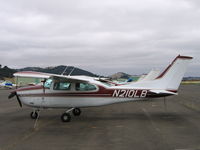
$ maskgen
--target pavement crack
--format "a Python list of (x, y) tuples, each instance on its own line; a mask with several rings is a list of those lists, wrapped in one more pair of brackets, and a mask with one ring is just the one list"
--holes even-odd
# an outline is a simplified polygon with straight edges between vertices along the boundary
[(10, 145), (3, 147), (5, 148), (0, 148), (0, 150), (13, 150), (15, 146), (19, 145), (23, 142), (25, 141), (34, 135), (39, 131), (46, 126), (50, 124), (55, 120), (57, 119), (53, 119), (53, 120), (47, 122), (43, 124), (40, 123), (40, 125), (38, 121), (38, 123), (36, 127), (37, 128), (32, 128), (24, 132), (25, 133), (20, 136), (22, 137), (18, 137), (12, 144), (8, 144)]
[(149, 120), (156, 131), (160, 132), (160, 130), (155, 124), (152, 119), (150, 114), (149, 114), (145, 108), (142, 108), (143, 111)]

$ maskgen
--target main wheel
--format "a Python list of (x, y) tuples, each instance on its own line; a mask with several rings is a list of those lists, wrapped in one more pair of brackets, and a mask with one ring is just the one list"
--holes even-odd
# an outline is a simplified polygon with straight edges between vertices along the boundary
[(74, 108), (76, 109), (72, 109), (74, 110), (72, 111), (74, 116), (80, 116), (81, 112), (82, 111), (78, 108)]
[(70, 122), (71, 118), (70, 114), (68, 113), (63, 113), (61, 116), (61, 120), (64, 122)]
[(37, 119), (38, 115), (38, 112), (34, 111), (36, 112), (32, 112), (31, 111), (30, 116), (32, 119)]

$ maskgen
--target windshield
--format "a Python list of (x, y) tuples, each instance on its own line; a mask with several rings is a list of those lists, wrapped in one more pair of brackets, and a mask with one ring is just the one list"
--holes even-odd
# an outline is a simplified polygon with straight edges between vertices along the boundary
[(44, 85), (45, 88), (49, 88), (49, 90), (52, 83), (52, 79), (47, 79)]

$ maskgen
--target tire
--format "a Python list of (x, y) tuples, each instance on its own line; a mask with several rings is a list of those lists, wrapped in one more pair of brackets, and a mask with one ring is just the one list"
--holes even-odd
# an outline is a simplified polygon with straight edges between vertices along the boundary
[(63, 113), (61, 116), (62, 123), (63, 122), (70, 122), (71, 118), (70, 114), (68, 113)]
[(80, 116), (81, 112), (82, 111), (78, 108), (74, 108), (76, 109), (72, 109), (74, 110), (72, 111), (74, 116)]
[(30, 116), (32, 119), (37, 119), (38, 115), (38, 113), (36, 112), (32, 112), (31, 111)]

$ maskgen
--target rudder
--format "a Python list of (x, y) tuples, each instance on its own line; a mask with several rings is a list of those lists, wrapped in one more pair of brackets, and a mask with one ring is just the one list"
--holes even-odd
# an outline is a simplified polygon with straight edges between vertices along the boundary
[(187, 67), (192, 58), (194, 57), (184, 56), (178, 55), (180, 56), (177, 56), (171, 64), (155, 79), (160, 80), (160, 81), (164, 86), (165, 84), (165, 89), (168, 89), (177, 90), (179, 86), (186, 71)]

